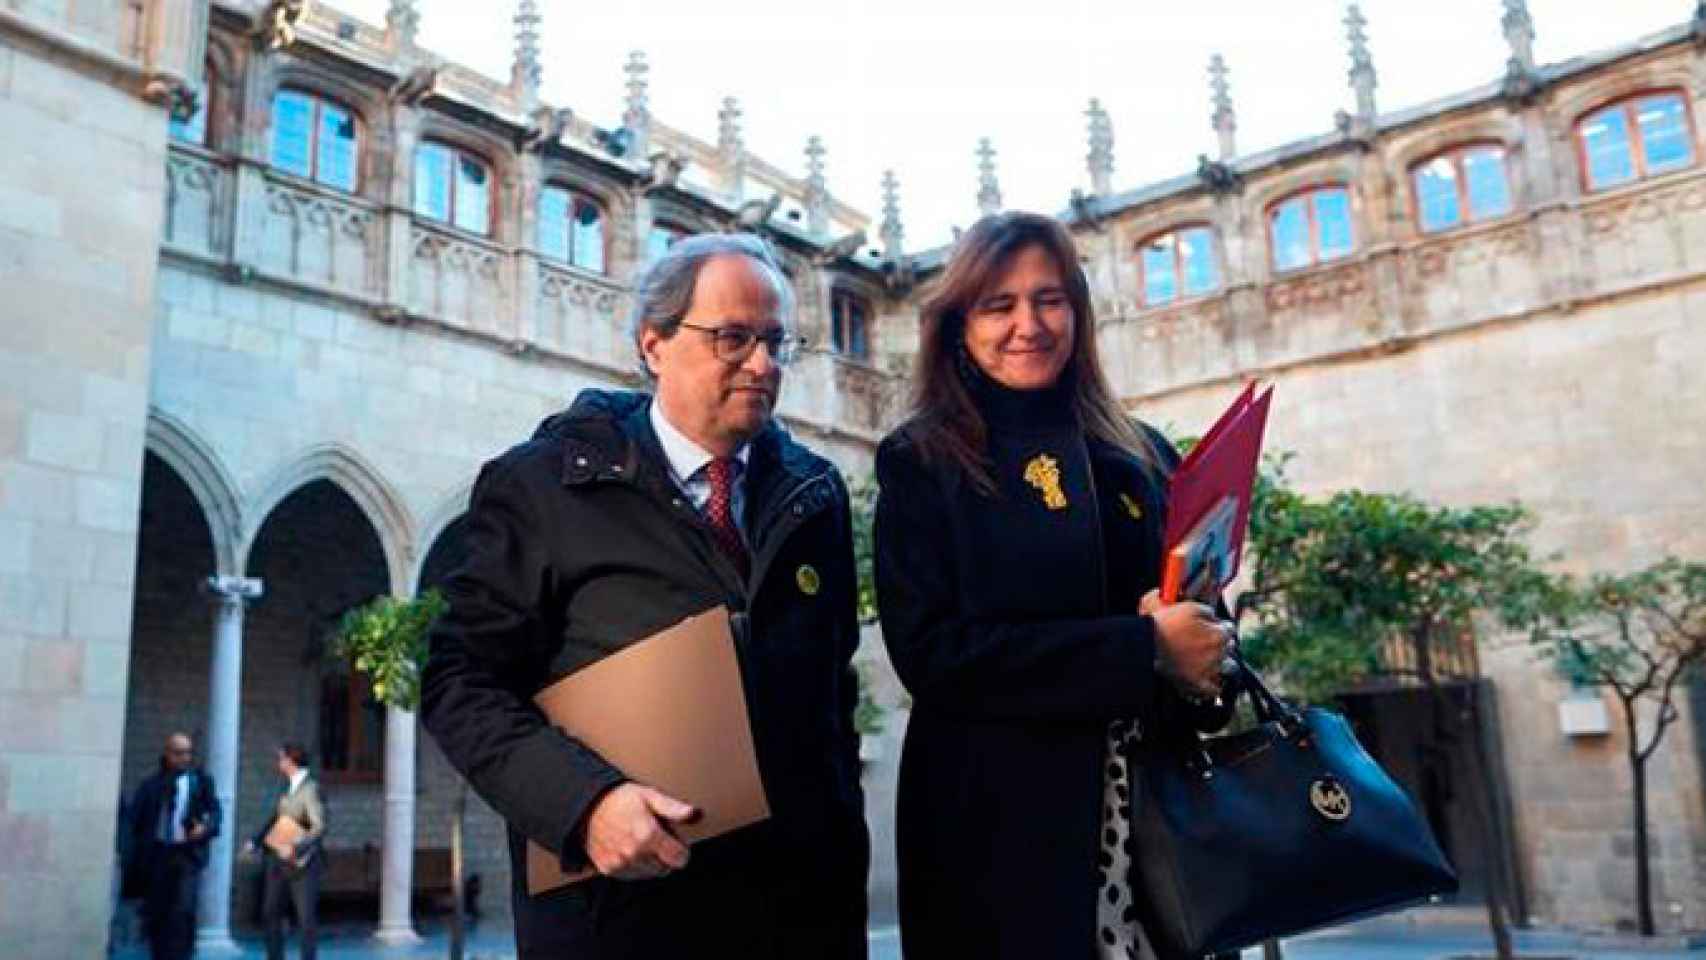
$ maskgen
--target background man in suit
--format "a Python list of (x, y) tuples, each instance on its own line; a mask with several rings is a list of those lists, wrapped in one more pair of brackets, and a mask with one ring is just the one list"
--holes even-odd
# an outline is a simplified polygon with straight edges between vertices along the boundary
[(179, 732), (167, 737), (158, 770), (138, 787), (130, 809), (130, 857), (124, 886), (128, 895), (144, 897), (143, 915), (148, 942), (154, 960), (182, 960), (191, 956), (194, 942), (197, 879), (208, 860), (208, 842), (221, 829), (222, 813), (212, 778), (194, 764), (193, 744), (189, 735)]
[[(278, 749), (277, 770), (287, 783), (277, 802), (275, 813), (249, 842), (246, 853), (262, 851), (265, 858), (263, 909), (268, 960), (284, 960), (284, 921), (286, 898), (294, 905), (301, 937), (301, 958), (314, 960), (317, 952), (317, 899), (324, 862), (320, 843), (326, 828), (324, 810), (316, 783), (309, 774), (307, 753), (301, 745), (287, 742)], [(303, 831), (286, 857), (281, 857), (264, 843), (275, 824), (288, 817)]]
[[(431, 657), (423, 676), (422, 719), (452, 762), (510, 823), (518, 954), (523, 960), (738, 956), (752, 960), (865, 958), (867, 838), (851, 714), (859, 693), (849, 662), (859, 639), (848, 491), (835, 467), (790, 438), (773, 416), (782, 378), (800, 343), (787, 327), (793, 295), (772, 250), (752, 235), (703, 235), (681, 240), (649, 267), (636, 284), (635, 345), (654, 393), (583, 391), (569, 410), (544, 422), (532, 439), (485, 466), (467, 514), (469, 560), (444, 584), (449, 607), (433, 629)], [(549, 724), (530, 700), (543, 686), (627, 645), (719, 605), (729, 610), (771, 819), (687, 848), (676, 828), (696, 813), (689, 804), (632, 779), (593, 750)], [(570, 871), (591, 865), (601, 875), (537, 897), (526, 893), (524, 840), (548, 847)]]

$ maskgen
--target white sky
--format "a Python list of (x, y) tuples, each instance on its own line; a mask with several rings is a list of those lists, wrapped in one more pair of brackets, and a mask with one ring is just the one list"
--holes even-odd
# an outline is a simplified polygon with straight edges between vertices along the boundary
[[(1238, 149), (1245, 154), (1330, 130), (1334, 111), (1351, 106), (1342, 0), (832, 0), (753, 0), (721, 4), (675, 0), (543, 1), (544, 99), (603, 127), (620, 123), (627, 52), (643, 49), (651, 62), (651, 109), (662, 121), (714, 143), (722, 97), (740, 98), (747, 149), (797, 175), (803, 173), (806, 138), (823, 136), (830, 192), (872, 216), (875, 245), (882, 170), (896, 169), (909, 252), (936, 246), (976, 218), (976, 140), (993, 139), (1005, 207), (1058, 213), (1074, 187), (1088, 188), (1085, 106), (1091, 96), (1100, 97), (1115, 126), (1115, 191), (1191, 172), (1198, 153), (1216, 153), (1205, 67), (1212, 52), (1226, 56), (1238, 121)], [(1506, 57), (1500, 0), (1364, 0), (1381, 110), (1386, 112), (1464, 90), (1501, 76)], [(1618, 45), (1691, 18), (1694, 0), (1530, 0), (1539, 62), (1547, 63)], [(421, 0), (421, 46), (494, 77), (507, 78), (513, 50), (512, 1)], [(376, 24), (383, 22), (386, 0), (331, 0), (330, 5)]]

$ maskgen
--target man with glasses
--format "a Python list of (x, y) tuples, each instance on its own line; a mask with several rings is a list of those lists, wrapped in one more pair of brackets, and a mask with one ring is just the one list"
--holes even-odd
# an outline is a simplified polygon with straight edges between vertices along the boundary
[(196, 890), (200, 873), (208, 861), (208, 842), (219, 832), (223, 815), (211, 778), (195, 764), (192, 738), (180, 731), (167, 737), (157, 772), (140, 784), (130, 807), (130, 861), (126, 864), (124, 888), (127, 897), (142, 896), (144, 928), (153, 960), (182, 960), (191, 956), (195, 933)]
[[(755, 235), (701, 235), (675, 243), (636, 282), (634, 341), (651, 393), (585, 390), (568, 410), (543, 422), (532, 439), (485, 465), (464, 522), (468, 560), (442, 586), (450, 606), (434, 628), (422, 689), (422, 720), (452, 762), (509, 823), (519, 957), (636, 958), (691, 956), (864, 958), (868, 846), (852, 716), (858, 688), (849, 664), (858, 640), (849, 494), (836, 468), (789, 437), (773, 417), (783, 373), (800, 348), (792, 332), (793, 294), (772, 250)], [(675, 829), (697, 813), (687, 804), (639, 782), (548, 722), (530, 703), (536, 691), (624, 646), (720, 604), (730, 611), (771, 819), (687, 849)], [(567, 871), (593, 866), (599, 876), (533, 898), (522, 883), (527, 839), (553, 850)]]

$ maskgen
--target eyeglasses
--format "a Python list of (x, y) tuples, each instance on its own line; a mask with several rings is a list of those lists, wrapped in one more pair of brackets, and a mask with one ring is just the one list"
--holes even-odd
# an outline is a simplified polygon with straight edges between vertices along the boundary
[(742, 364), (752, 353), (758, 343), (762, 342), (768, 349), (772, 361), (781, 368), (793, 363), (805, 342), (804, 338), (790, 335), (780, 327), (761, 334), (744, 325), (731, 325), (716, 327), (693, 324), (682, 321), (678, 326), (708, 334), (712, 337), (714, 355), (730, 364)]

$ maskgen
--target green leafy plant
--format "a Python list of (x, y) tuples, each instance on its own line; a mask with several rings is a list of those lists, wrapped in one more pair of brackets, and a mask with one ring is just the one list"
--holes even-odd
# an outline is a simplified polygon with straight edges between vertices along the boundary
[(871, 476), (856, 478), (849, 486), (852, 514), (852, 529), (856, 570), (857, 594), (857, 617), (862, 624), (874, 623), (878, 617), (873, 560), (873, 525), (878, 486)]
[(331, 645), (332, 654), (369, 678), (375, 698), (389, 706), (412, 711), (418, 708), (420, 693), (420, 674), (427, 657), (427, 637), (433, 623), (447, 605), (438, 590), (430, 590), (410, 600), (382, 595), (346, 614)]
[[(332, 654), (368, 676), (375, 698), (391, 707), (411, 711), (419, 708), (421, 675), (429, 653), (428, 637), (435, 620), (448, 608), (445, 600), (435, 588), (409, 599), (381, 596), (345, 615), (330, 648)], [(465, 902), (463, 836), (468, 784), (461, 779), (452, 806), (451, 835), (452, 907), (449, 952), (450, 960), (462, 960), (466, 939), (463, 912)]]
[(871, 690), (872, 684), (869, 664), (857, 663), (854, 668), (858, 683), (859, 695), (853, 714), (853, 725), (856, 732), (862, 736), (876, 736), (881, 734), (885, 727), (886, 709), (876, 701)]
[[(1509, 932), (1508, 829), (1494, 795), (1491, 760), (1486, 751), (1472, 628), (1478, 618), (1493, 616), (1512, 626), (1521, 591), (1533, 589), (1537, 568), (1525, 542), (1533, 518), (1521, 505), (1451, 507), (1432, 505), (1407, 495), (1346, 490), (1314, 499), (1292, 489), (1285, 472), (1293, 457), (1281, 454), (1265, 458), (1255, 490), (1247, 548), (1248, 587), (1239, 596), (1235, 613), (1247, 658), (1294, 698), (1321, 703), (1374, 679), (1415, 684), (1430, 691), (1433, 744), (1464, 743), (1472, 782), (1468, 793), (1484, 828), (1483, 847), (1492, 852), (1487, 897), (1488, 919), (1498, 957), (1509, 960), (1515, 950)], [(1467, 697), (1448, 697), (1441, 680), (1466, 681)]]

